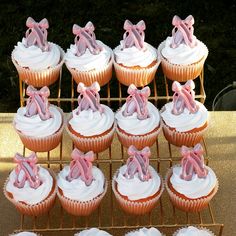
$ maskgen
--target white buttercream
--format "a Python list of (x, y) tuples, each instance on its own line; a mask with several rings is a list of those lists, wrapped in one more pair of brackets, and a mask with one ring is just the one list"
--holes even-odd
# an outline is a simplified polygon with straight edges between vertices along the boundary
[(31, 117), (26, 117), (25, 115), (26, 111), (26, 107), (21, 107), (18, 109), (14, 119), (15, 127), (16, 129), (26, 135), (33, 137), (45, 137), (53, 134), (57, 131), (58, 131), (62, 124), (62, 120), (63, 120), (62, 116), (60, 112), (56, 106), (50, 105), (49, 109), (52, 115), (51, 119), (45, 120), (41, 120), (40, 116), (38, 114)]
[(182, 172), (182, 167), (180, 166), (174, 166), (172, 175), (170, 179), (170, 181), (173, 187), (177, 192), (182, 194), (189, 198), (194, 199), (206, 196), (213, 190), (216, 185), (217, 181), (216, 175), (210, 167), (206, 167), (208, 171), (208, 175), (204, 178), (200, 178), (195, 174), (193, 174), (192, 180), (188, 181), (181, 178), (180, 176)]
[(84, 230), (79, 233), (77, 233), (73, 236), (112, 236), (112, 235), (102, 230), (100, 230), (97, 228), (89, 228), (91, 229)]
[(130, 179), (126, 178), (124, 175), (127, 169), (127, 165), (123, 165), (119, 170), (118, 176), (114, 177), (117, 184), (117, 189), (120, 194), (124, 196), (128, 197), (129, 200), (138, 200), (147, 198), (152, 196), (158, 192), (160, 188), (161, 184), (161, 180), (159, 176), (155, 170), (152, 166), (149, 166), (149, 169), (151, 177), (148, 181), (141, 181), (138, 176), (137, 172), (134, 176), (134, 178)]
[(15, 233), (17, 234), (12, 234), (9, 236), (37, 236), (37, 234), (36, 233), (24, 231), (25, 232)]
[(128, 232), (130, 233), (125, 234), (125, 236), (162, 236), (162, 233), (161, 235), (160, 231), (153, 227), (152, 227), (148, 229), (146, 228), (142, 228), (136, 231)]
[(149, 113), (149, 117), (147, 119), (141, 120), (137, 118), (137, 112), (135, 112), (130, 116), (123, 116), (122, 112), (124, 111), (126, 107), (126, 103), (119, 109), (115, 115), (116, 120), (119, 127), (126, 132), (133, 135), (142, 135), (148, 133), (152, 131), (159, 126), (160, 122), (160, 115), (158, 109), (150, 102), (148, 102), (147, 107)]
[(196, 46), (192, 48), (185, 44), (186, 43), (181, 43), (178, 47), (174, 48), (171, 47), (172, 37), (167, 37), (166, 42), (165, 40), (165, 45), (161, 52), (162, 56), (167, 59), (170, 63), (182, 65), (188, 65), (199, 61), (205, 56), (207, 56), (208, 52), (207, 48), (201, 41), (197, 40), (197, 42)]
[(161, 116), (166, 125), (172, 128), (176, 128), (176, 131), (183, 132), (189, 131), (193, 129), (202, 127), (208, 120), (208, 112), (204, 105), (197, 101), (196, 102), (199, 107), (198, 111), (195, 113), (190, 113), (188, 109), (186, 107), (183, 112), (182, 114), (176, 115), (172, 113), (173, 106), (173, 102), (168, 103), (164, 105), (164, 109), (161, 113)]
[(39, 166), (39, 177), (42, 182), (42, 183), (37, 189), (31, 188), (28, 181), (26, 181), (24, 186), (23, 188), (19, 188), (13, 185), (16, 179), (16, 174), (14, 169), (10, 174), (9, 179), (6, 186), (6, 191), (12, 194), (15, 201), (21, 201), (26, 203), (30, 205), (33, 205), (38, 203), (46, 199), (51, 191), (53, 184), (53, 179), (49, 172), (46, 169)]
[(75, 44), (71, 44), (65, 55), (65, 61), (66, 65), (70, 68), (76, 69), (79, 71), (87, 71), (95, 69), (100, 69), (106, 67), (111, 59), (112, 59), (112, 49), (107, 46), (97, 39), (96, 41), (102, 48), (102, 49), (99, 54), (92, 54), (89, 49), (86, 49), (85, 53), (83, 55), (79, 56), (76, 55), (77, 50), (77, 46)]
[(118, 46), (113, 50), (115, 58), (116, 63), (118, 63), (128, 67), (136, 66), (145, 67), (149, 66), (153, 61), (157, 60), (157, 53), (156, 49), (149, 44), (148, 43), (144, 43), (144, 49), (141, 50), (133, 46), (129, 48), (126, 48), (122, 49), (123, 41), (123, 39), (120, 43), (120, 45)]
[(71, 112), (73, 116), (70, 120), (69, 123), (74, 131), (84, 136), (92, 136), (101, 134), (105, 132), (111, 128), (114, 122), (114, 114), (112, 110), (107, 106), (105, 105), (100, 105), (103, 107), (104, 111), (105, 112), (101, 113), (98, 111), (93, 112), (91, 109), (82, 111), (78, 114), (76, 114), (78, 108), (77, 108)]
[(69, 174), (70, 169), (69, 166), (65, 166), (62, 171), (58, 174), (57, 183), (59, 188), (63, 191), (63, 195), (68, 198), (73, 200), (82, 201), (88, 201), (93, 199), (98, 196), (104, 192), (105, 178), (102, 172), (97, 167), (93, 166), (92, 169), (93, 180), (91, 184), (92, 185), (86, 186), (86, 184), (81, 179), (81, 178), (74, 179), (70, 182), (66, 180), (66, 178)]
[(177, 236), (213, 236), (213, 234), (208, 231), (203, 229), (199, 229), (195, 227), (191, 226), (189, 226), (189, 227), (181, 229), (180, 229), (176, 235)]
[(24, 38), (23, 37), (22, 42), (18, 42), (17, 45), (13, 51), (12, 54), (13, 57), (16, 61), (21, 67), (28, 67), (29, 69), (38, 70), (46, 69), (58, 65), (60, 61), (62, 56), (59, 48), (56, 44), (49, 42), (49, 51), (43, 51), (38, 47), (34, 45), (32, 46), (27, 47), (26, 44), (26, 39)]

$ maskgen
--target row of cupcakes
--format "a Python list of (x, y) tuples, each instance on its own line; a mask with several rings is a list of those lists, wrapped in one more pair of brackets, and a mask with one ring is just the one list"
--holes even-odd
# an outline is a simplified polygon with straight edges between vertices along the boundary
[(49, 27), (48, 21), (44, 19), (36, 23), (30, 16), (26, 22), (27, 30), (25, 36), (22, 41), (17, 43), (12, 53), (12, 60), (19, 74), (20, 79), (30, 85), (37, 87), (49, 86), (57, 80), (64, 62), (77, 83), (81, 82), (88, 86), (97, 80), (101, 87), (110, 81), (112, 74), (112, 66), (114, 65), (116, 76), (121, 83), (128, 86), (133, 83), (138, 87), (148, 85), (153, 79), (157, 69), (161, 62), (164, 74), (171, 80), (183, 81), (192, 80), (199, 76), (202, 70), (209, 51), (206, 46), (194, 36), (193, 31), (194, 18), (191, 15), (182, 21), (178, 16), (174, 16), (172, 23), (174, 27), (172, 31), (172, 36), (163, 41), (157, 49), (145, 42), (145, 35), (144, 31), (147, 25), (142, 20), (135, 25), (128, 20), (125, 21), (124, 26), (125, 32), (119, 46), (113, 50), (100, 41), (96, 39), (94, 31), (95, 29), (93, 24), (89, 22), (83, 27), (74, 24), (72, 31), (75, 36), (75, 41), (65, 53), (61, 47), (51, 42), (47, 42), (47, 30)]
[(93, 151), (97, 153), (101, 152), (110, 147), (116, 130), (120, 143), (127, 148), (132, 145), (140, 149), (146, 146), (152, 146), (155, 142), (159, 133), (162, 129), (167, 140), (171, 143), (177, 146), (192, 146), (200, 142), (208, 126), (208, 112), (203, 104), (195, 100), (194, 91), (194, 82), (191, 80), (182, 85), (178, 82), (173, 82), (172, 87), (174, 92), (173, 101), (164, 105), (160, 112), (148, 99), (150, 95), (150, 88), (147, 86), (142, 89), (137, 89), (133, 84), (128, 87), (128, 96), (124, 105), (115, 113), (107, 106), (100, 103), (100, 98), (99, 93), (100, 87), (97, 82), (93, 83), (90, 87), (86, 87), (83, 83), (78, 83), (78, 107), (73, 110), (66, 122), (64, 120), (63, 110), (53, 105), (49, 104), (48, 99), (50, 92), (47, 86), (38, 90), (29, 85), (25, 93), (29, 96), (26, 106), (18, 109), (13, 122), (14, 127), (26, 148), (36, 152), (41, 151), (49, 151), (55, 148), (61, 141), (64, 126), (64, 122), (67, 131), (76, 147), (83, 151)]
[[(121, 209), (128, 214), (135, 215), (143, 215), (150, 212), (158, 203), (158, 201), (164, 190), (166, 189), (172, 204), (181, 210), (188, 212), (198, 212), (205, 208), (218, 190), (218, 180), (213, 170), (204, 164), (203, 150), (201, 144), (196, 144), (193, 149), (185, 146), (181, 146), (181, 160), (180, 165), (176, 165), (168, 170), (164, 181), (157, 171), (149, 164), (149, 160), (151, 153), (150, 148), (146, 147), (141, 150), (136, 149), (135, 146), (129, 146), (128, 151), (129, 157), (124, 165), (121, 166), (115, 173), (112, 179), (112, 189), (115, 197)], [(71, 155), (72, 159), (69, 165), (65, 165), (63, 169), (56, 176), (52, 170), (48, 170), (37, 164), (37, 157), (34, 152), (28, 157), (24, 157), (17, 153), (14, 158), (16, 165), (15, 169), (11, 172), (4, 186), (4, 193), (7, 199), (12, 202), (21, 213), (26, 215), (37, 216), (48, 212), (53, 206), (57, 195), (63, 208), (71, 215), (80, 216), (90, 215), (97, 208), (107, 192), (108, 182), (100, 169), (92, 164), (95, 159), (95, 154), (91, 151), (84, 153), (75, 148)]]
[[(189, 226), (187, 227), (181, 228), (174, 232), (173, 236), (215, 236), (215, 234), (208, 229), (207, 228), (199, 227)], [(142, 228), (128, 232), (123, 236), (166, 236), (160, 232), (157, 228), (152, 227), (150, 228)], [(97, 228), (89, 228), (91, 229), (86, 229), (78, 233), (74, 234), (74, 236), (112, 236), (112, 235), (103, 230), (101, 230)], [(21, 232), (21, 233), (9, 235), (12, 236), (42, 236), (31, 232)]]

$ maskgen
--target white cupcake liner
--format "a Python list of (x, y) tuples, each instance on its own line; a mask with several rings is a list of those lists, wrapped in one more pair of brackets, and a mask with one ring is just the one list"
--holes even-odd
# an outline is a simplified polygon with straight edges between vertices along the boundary
[(183, 211), (190, 212), (198, 212), (202, 210), (207, 207), (210, 201), (214, 196), (217, 192), (219, 187), (218, 179), (216, 179), (216, 185), (210, 194), (207, 196), (195, 199), (185, 199), (180, 196), (176, 195), (169, 187), (168, 184), (170, 180), (171, 174), (172, 176), (173, 166), (172, 168), (168, 170), (166, 175), (165, 178), (165, 187), (168, 193), (170, 199), (173, 205), (177, 208)]
[(158, 57), (161, 61), (161, 63), (162, 69), (164, 74), (168, 79), (177, 81), (182, 82), (184, 82), (188, 80), (193, 80), (197, 78), (200, 74), (204, 66), (204, 63), (208, 55), (208, 50), (205, 44), (203, 44), (205, 47), (206, 54), (202, 57), (202, 59), (197, 62), (193, 63), (189, 65), (180, 65), (171, 63), (165, 58), (163, 56), (161, 52), (162, 50), (165, 46), (165, 41), (164, 41), (159, 45), (158, 50)]
[(136, 201), (133, 201), (125, 199), (120, 195), (116, 189), (116, 184), (115, 177), (118, 175), (119, 171), (120, 170), (117, 170), (114, 175), (112, 181), (112, 189), (117, 201), (122, 209), (126, 212), (130, 214), (137, 215), (143, 215), (149, 212), (157, 205), (158, 201), (164, 190), (164, 182), (161, 177), (162, 176), (159, 176), (161, 180), (161, 185), (159, 190), (159, 194), (150, 199), (145, 201), (143, 198), (140, 202)]
[(88, 71), (80, 71), (76, 69), (72, 68), (71, 68), (65, 63), (73, 78), (78, 85), (81, 82), (85, 84), (85, 86), (90, 86), (95, 82), (97, 81), (98, 82), (100, 86), (102, 86), (106, 84), (111, 80), (112, 76), (112, 71), (113, 59), (111, 58), (109, 62), (104, 68), (96, 69)]
[(157, 61), (152, 67), (144, 68), (140, 68), (134, 69), (125, 67), (115, 62), (115, 59), (114, 61), (114, 66), (116, 74), (116, 76), (120, 83), (125, 85), (128, 86), (131, 84), (133, 84), (137, 87), (141, 87), (146, 85), (148, 84), (154, 79), (155, 75), (156, 72), (159, 65), (159, 64)]
[[(194, 227), (198, 228), (198, 229), (206, 231), (210, 236), (216, 236), (213, 232), (208, 229), (204, 227), (196, 226), (194, 224)], [(180, 231), (181, 230), (186, 228), (187, 227), (183, 227), (179, 229), (175, 232), (174, 232), (173, 236), (178, 236), (178, 234)]]
[(57, 190), (56, 177), (53, 171), (49, 169), (48, 170), (49, 172), (53, 178), (53, 187), (52, 191), (47, 197), (47, 198), (36, 204), (30, 205), (26, 203), (16, 201), (14, 198), (9, 196), (9, 194), (6, 189), (6, 186), (9, 180), (9, 176), (7, 179), (4, 184), (4, 186), (3, 191), (5, 196), (11, 203), (15, 205), (16, 209), (22, 214), (32, 216), (38, 216), (48, 212), (53, 206), (55, 202)]
[[(45, 137), (36, 137), (25, 135), (23, 133), (16, 129), (14, 120), (13, 122), (13, 126), (15, 129), (25, 147), (30, 150), (36, 152), (45, 152), (50, 151), (57, 147), (59, 144), (61, 142), (64, 128), (64, 117), (63, 112), (60, 108), (55, 106), (59, 111), (62, 117), (62, 123), (60, 129), (53, 134)], [(53, 106), (55, 105), (50, 105)]]
[(63, 192), (64, 191), (58, 188), (57, 195), (64, 210), (65, 210), (70, 214), (77, 216), (85, 216), (89, 215), (96, 210), (99, 205), (104, 197), (107, 191), (108, 186), (108, 182), (106, 181), (105, 180), (104, 187), (104, 191), (98, 196), (91, 200), (87, 201), (78, 201), (70, 199), (64, 196), (61, 192)]
[[(139, 229), (135, 230), (132, 230), (126, 233), (124, 236), (128, 236), (128, 234), (133, 233), (134, 235), (132, 236), (135, 236), (134, 232), (135, 233), (137, 233)], [(161, 234), (161, 236), (167, 236), (164, 234), (159, 231)], [(152, 228), (151, 227), (152, 226), (148, 227), (148, 228)], [(152, 227), (154, 228), (158, 229), (156, 227)], [(146, 226), (146, 228), (147, 228), (147, 227)], [(141, 228), (140, 227), (140, 229), (141, 229)]]
[(64, 54), (65, 54), (62, 48), (58, 45), (57, 45), (61, 53), (61, 59), (58, 65), (46, 69), (36, 70), (23, 67), (20, 66), (14, 58), (13, 55), (13, 51), (11, 55), (12, 61), (18, 72), (19, 76), (19, 78), (27, 84), (35, 87), (39, 87), (48, 86), (52, 84), (57, 80), (58, 80), (62, 66), (64, 62)]
[(84, 152), (92, 151), (96, 153), (102, 152), (103, 151), (110, 147), (113, 139), (116, 127), (116, 124), (115, 121), (111, 129), (105, 134), (100, 134), (99, 136), (93, 137), (79, 137), (74, 134), (70, 131), (68, 127), (69, 125), (69, 121), (72, 117), (72, 114), (70, 114), (68, 121), (67, 119), (66, 130), (67, 132), (71, 138), (75, 146), (80, 150)]
[(157, 138), (162, 128), (160, 123), (159, 127), (148, 133), (143, 135), (130, 135), (123, 132), (122, 131), (118, 126), (118, 124), (116, 130), (118, 138), (120, 142), (123, 146), (127, 148), (131, 145), (134, 145), (137, 149), (141, 149), (147, 146), (151, 147), (156, 141)]

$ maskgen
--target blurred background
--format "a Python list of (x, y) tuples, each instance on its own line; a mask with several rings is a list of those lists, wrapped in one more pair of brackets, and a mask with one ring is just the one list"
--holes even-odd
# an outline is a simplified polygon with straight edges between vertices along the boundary
[[(142, 19), (146, 22), (146, 32), (145, 41), (157, 48), (159, 44), (171, 34), (172, 26), (171, 22), (174, 15), (179, 15), (182, 19), (191, 14), (195, 17), (194, 27), (197, 38), (205, 43), (209, 50), (209, 55), (205, 64), (205, 79), (204, 84), (206, 92), (207, 98), (205, 103), (208, 109), (211, 110), (212, 102), (217, 93), (227, 85), (236, 80), (236, 5), (235, 1), (218, 1), (212, 0), (184, 1), (168, 0), (124, 1), (112, 0), (108, 1), (102, 0), (72, 0), (49, 0), (35, 1), (31, 0), (11, 1), (2, 0), (0, 4), (0, 85), (0, 112), (15, 112), (19, 105), (19, 84), (17, 71), (11, 61), (11, 53), (17, 42), (22, 40), (26, 30), (25, 22), (28, 16), (33, 17), (36, 21), (40, 21), (44, 17), (48, 19), (50, 27), (48, 30), (48, 40), (61, 46), (65, 51), (74, 40), (72, 32), (72, 25), (75, 23), (83, 27), (89, 21), (93, 22), (96, 28), (96, 38), (102, 41), (112, 48), (118, 45), (124, 33), (123, 26), (124, 21), (127, 19), (135, 23)], [(65, 66), (63, 68), (63, 85), (62, 89), (65, 96), (69, 95), (71, 83), (70, 82), (71, 77)], [(157, 75), (161, 76), (160, 69)], [(57, 88), (52, 85), (52, 90)]]

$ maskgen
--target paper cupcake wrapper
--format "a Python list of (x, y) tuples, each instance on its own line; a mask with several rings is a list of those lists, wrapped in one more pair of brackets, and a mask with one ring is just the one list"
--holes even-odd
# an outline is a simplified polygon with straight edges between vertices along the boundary
[(85, 84), (85, 86), (90, 86), (95, 82), (97, 81), (98, 82), (100, 86), (102, 86), (106, 84), (111, 80), (112, 76), (112, 68), (113, 60), (111, 57), (110, 61), (107, 66), (98, 70), (96, 69), (89, 71), (79, 71), (75, 69), (71, 68), (66, 64), (67, 67), (76, 83), (78, 84), (81, 82)]
[(168, 170), (165, 179), (165, 187), (168, 193), (170, 199), (173, 205), (177, 208), (183, 211), (190, 212), (198, 212), (202, 210), (207, 207), (210, 201), (214, 196), (217, 192), (219, 187), (218, 179), (217, 178), (216, 185), (213, 190), (208, 196), (197, 199), (184, 199), (172, 192), (168, 185), (168, 183), (172, 173), (172, 168)]
[[(9, 236), (16, 236), (20, 233), (28, 232), (30, 231), (21, 231), (21, 232), (9, 234)], [(42, 236), (42, 235), (34, 232), (30, 232), (33, 233), (37, 236)]]
[(161, 126), (160, 124), (159, 128), (147, 134), (141, 135), (129, 135), (121, 131), (117, 125), (116, 131), (119, 140), (122, 145), (127, 148), (131, 145), (134, 145), (137, 149), (141, 149), (147, 146), (151, 147), (156, 141), (157, 137), (159, 134), (161, 130)]
[[(209, 234), (209, 236), (216, 236), (213, 232), (208, 229), (204, 227), (194, 226), (195, 227), (202, 230), (207, 231), (205, 232)], [(183, 227), (179, 229), (175, 232), (174, 232), (173, 236), (178, 236), (178, 234), (180, 231), (181, 230), (187, 227)]]
[(116, 74), (116, 76), (120, 83), (125, 84), (123, 85), (130, 86), (128, 85), (133, 84), (137, 87), (141, 87), (144, 86), (148, 84), (154, 79), (155, 75), (156, 72), (159, 65), (159, 63), (158, 62), (150, 68), (139, 68), (137, 69), (127, 68), (116, 63), (114, 59), (114, 66)]
[(58, 106), (57, 108), (62, 116), (62, 124), (59, 130), (55, 133), (49, 136), (43, 137), (34, 137), (25, 135), (21, 132), (15, 128), (15, 124), (13, 121), (13, 125), (22, 142), (26, 148), (32, 151), (37, 152), (47, 152), (52, 150), (58, 146), (62, 139), (63, 132), (64, 126), (64, 117), (63, 112)]
[(200, 60), (199, 61), (189, 65), (179, 65), (170, 63), (167, 59), (163, 57), (161, 51), (164, 47), (165, 45), (165, 41), (164, 41), (159, 45), (158, 50), (158, 56), (161, 61), (161, 63), (162, 69), (164, 74), (168, 79), (177, 81), (181, 82), (185, 82), (188, 80), (193, 80), (199, 76), (203, 68), (204, 64), (205, 61), (208, 55), (208, 50), (204, 43), (206, 53), (204, 57)]
[(55, 202), (57, 190), (56, 179), (56, 177), (53, 171), (48, 169), (48, 170), (53, 178), (54, 182), (54, 188), (52, 193), (45, 199), (37, 204), (31, 205), (24, 203), (15, 201), (13, 197), (12, 199), (7, 192), (6, 187), (7, 184), (9, 180), (9, 176), (5, 182), (3, 190), (5, 196), (9, 201), (13, 203), (18, 211), (22, 214), (32, 216), (38, 216), (48, 212), (53, 206)]
[[(132, 230), (126, 233), (124, 236), (128, 236), (128, 234), (133, 233), (134, 235), (132, 236), (135, 236), (137, 233), (139, 229), (137, 230)], [(161, 235), (160, 233), (161, 236), (166, 236), (164, 233), (163, 235), (160, 231)], [(150, 226), (150, 228), (151, 228), (151, 227)], [(157, 229), (157, 228), (156, 227), (156, 229)], [(159, 234), (158, 233), (158, 235), (159, 235)]]
[(16, 61), (13, 57), (13, 54), (11, 55), (12, 61), (18, 72), (19, 76), (19, 78), (27, 84), (35, 87), (39, 87), (48, 86), (54, 83), (59, 77), (62, 66), (64, 62), (64, 54), (65, 54), (62, 48), (58, 45), (57, 45), (60, 50), (61, 54), (61, 60), (59, 64), (53, 67), (52, 67), (45, 69), (39, 70), (35, 70), (27, 68), (21, 67)]
[(157, 204), (160, 197), (164, 190), (164, 183), (161, 177), (159, 176), (161, 180), (161, 184), (160, 188), (162, 188), (158, 191), (160, 191), (158, 195), (146, 201), (138, 202), (125, 199), (120, 195), (116, 189), (116, 183), (115, 178), (117, 175), (119, 170), (117, 170), (112, 180), (112, 189), (117, 201), (122, 209), (127, 213), (135, 215), (142, 215), (147, 213), (151, 211)]
[(85, 216), (89, 215), (96, 210), (99, 205), (104, 197), (107, 191), (108, 186), (108, 182), (106, 181), (105, 180), (104, 192), (98, 196), (91, 200), (83, 202), (70, 199), (61, 194), (60, 191), (57, 191), (57, 195), (64, 210), (65, 210), (70, 214), (77, 216)]
[(109, 132), (105, 134), (101, 134), (100, 136), (94, 137), (79, 137), (75, 135), (68, 129), (69, 121), (72, 117), (72, 115), (71, 113), (67, 122), (66, 129), (67, 132), (71, 138), (75, 146), (80, 150), (84, 152), (87, 152), (92, 150), (93, 152), (98, 153), (103, 151), (110, 147), (113, 139), (116, 127), (116, 123), (113, 124), (113, 126)]

